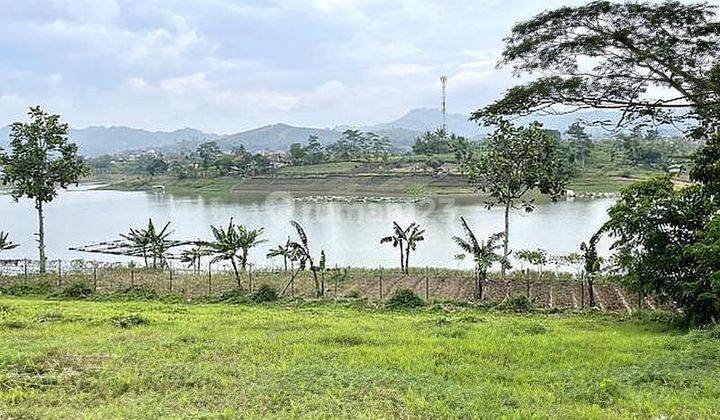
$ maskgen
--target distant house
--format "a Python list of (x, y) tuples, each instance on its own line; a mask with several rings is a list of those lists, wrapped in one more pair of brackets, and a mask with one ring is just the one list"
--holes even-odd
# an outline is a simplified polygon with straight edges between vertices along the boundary
[(266, 158), (267, 158), (270, 164), (273, 169), (277, 169), (291, 164), (290, 160), (286, 156), (285, 152), (273, 151), (264, 151), (260, 153)]

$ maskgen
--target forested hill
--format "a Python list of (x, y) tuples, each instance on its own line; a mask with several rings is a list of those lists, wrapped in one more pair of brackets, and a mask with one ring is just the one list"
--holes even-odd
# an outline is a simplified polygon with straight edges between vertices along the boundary
[[(304, 144), (311, 135), (317, 136), (322, 144), (327, 144), (337, 141), (344, 130), (351, 127), (320, 128), (304, 127), (278, 123), (227, 135), (221, 135), (206, 133), (196, 129), (186, 128), (173, 131), (152, 131), (121, 126), (72, 129), (70, 134), (73, 141), (79, 144), (81, 153), (87, 156), (93, 156), (137, 150), (157, 149), (162, 150), (181, 149), (193, 149), (203, 141), (215, 140), (222, 149), (228, 150), (241, 145), (254, 152), (269, 150), (287, 150), (292, 143), (300, 142)], [(434, 131), (442, 126), (442, 115), (439, 109), (422, 108), (412, 110), (395, 120), (386, 123), (357, 127), (364, 131), (372, 131), (380, 135), (389, 137), (394, 149), (409, 149), (416, 137), (426, 131)], [(596, 111), (566, 115), (551, 115), (521, 118), (518, 122), (524, 124), (536, 119), (543, 123), (546, 128), (564, 132), (576, 119), (613, 121), (617, 117), (617, 113)], [(447, 117), (448, 128), (450, 132), (470, 138), (482, 137), (491, 130), (468, 120), (466, 115), (451, 112)], [(0, 127), (0, 147), (7, 147), (9, 127)], [(608, 135), (599, 129), (590, 127), (587, 131), (596, 138)], [(661, 133), (666, 135), (679, 134), (668, 129)]]

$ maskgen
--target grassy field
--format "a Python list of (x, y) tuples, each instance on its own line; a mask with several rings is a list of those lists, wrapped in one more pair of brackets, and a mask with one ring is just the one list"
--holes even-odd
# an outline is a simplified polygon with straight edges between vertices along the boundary
[(266, 306), (145, 302), (99, 302), (0, 297), (0, 418), (149, 418), (187, 416), (230, 417), (481, 418), (513, 417), (558, 418), (720, 418), (720, 331), (676, 332), (659, 323), (599, 315), (517, 314), (437, 307), (411, 312), (366, 309), (347, 304), (279, 303)]

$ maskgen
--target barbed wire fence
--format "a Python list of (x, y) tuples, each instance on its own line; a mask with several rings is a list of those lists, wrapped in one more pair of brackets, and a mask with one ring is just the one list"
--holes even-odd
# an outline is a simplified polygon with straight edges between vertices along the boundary
[[(311, 270), (299, 270), (292, 266), (287, 269), (251, 265), (236, 278), (233, 271), (219, 264), (206, 264), (199, 269), (172, 262), (161, 268), (148, 268), (129, 262), (105, 262), (81, 260), (48, 260), (45, 274), (41, 276), (39, 262), (27, 259), (0, 260), (0, 289), (21, 285), (42, 285), (57, 291), (81, 281), (98, 293), (109, 293), (140, 289), (151, 290), (159, 294), (174, 294), (189, 298), (217, 296), (242, 289), (245, 293), (254, 293), (260, 285), (269, 285), (287, 298), (314, 298), (318, 295)], [(588, 284), (580, 276), (571, 273), (546, 271), (541, 274), (528, 270), (512, 270), (504, 280), (495, 272), (479, 288), (472, 270), (420, 267), (411, 269), (409, 274), (403, 274), (400, 269), (380, 267), (374, 269), (337, 266), (317, 273), (321, 297), (334, 299), (347, 298), (362, 298), (382, 303), (400, 289), (409, 289), (427, 301), (442, 302), (448, 301), (468, 303), (489, 302), (498, 303), (517, 296), (525, 296), (538, 307), (564, 309), (585, 309), (589, 307)], [(658, 306), (651, 297), (631, 293), (615, 282), (597, 278), (593, 287), (596, 307), (601, 310), (633, 312), (639, 308), (655, 310)]]

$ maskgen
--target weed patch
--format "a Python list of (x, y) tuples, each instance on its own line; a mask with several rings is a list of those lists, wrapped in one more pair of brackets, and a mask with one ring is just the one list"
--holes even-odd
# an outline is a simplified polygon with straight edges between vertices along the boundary
[(111, 324), (116, 327), (121, 328), (129, 328), (148, 324), (149, 322), (146, 318), (140, 315), (134, 314), (129, 315), (114, 317), (111, 320)]
[(278, 300), (278, 294), (277, 290), (273, 287), (267, 284), (263, 284), (255, 291), (251, 297), (251, 300), (256, 303), (264, 303), (273, 302)]

